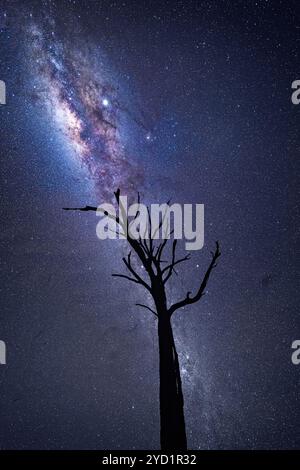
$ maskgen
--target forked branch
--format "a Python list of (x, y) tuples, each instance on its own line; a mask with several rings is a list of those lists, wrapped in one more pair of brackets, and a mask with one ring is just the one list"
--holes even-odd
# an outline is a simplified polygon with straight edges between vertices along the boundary
[(216, 244), (216, 248), (214, 252), (212, 252), (212, 259), (210, 264), (205, 274), (198, 290), (195, 296), (193, 297), (190, 296), (191, 292), (188, 292), (185, 299), (174, 304), (168, 309), (170, 316), (178, 309), (183, 307), (194, 303), (200, 300), (203, 295), (204, 295), (206, 286), (212, 271), (216, 266), (216, 260), (220, 257), (221, 253), (219, 247), (219, 243), (217, 240)]
[[(162, 255), (169, 239), (173, 231), (169, 231), (169, 223), (165, 224), (166, 211), (154, 233), (152, 233), (153, 229), (149, 207), (147, 209), (149, 226), (150, 230), (148, 232), (149, 240), (147, 244), (146, 235), (141, 233), (138, 239), (134, 238), (131, 234), (126, 212), (122, 204), (120, 197), (120, 190), (118, 189), (114, 194), (121, 214), (120, 218), (102, 209), (102, 212), (121, 226), (126, 234), (127, 241), (143, 265), (149, 278), (149, 284), (140, 276), (132, 265), (131, 260), (131, 251), (128, 255), (127, 258), (123, 257), (123, 261), (127, 269), (131, 273), (132, 277), (125, 274), (112, 274), (113, 277), (119, 277), (143, 286), (152, 296), (156, 305), (159, 303), (162, 288), (165, 297), (165, 284), (175, 271), (175, 267), (179, 264), (190, 259), (190, 254), (176, 260), (176, 252), (177, 240), (173, 240), (171, 260), (162, 270), (161, 264), (167, 262), (162, 260)], [(170, 316), (177, 310), (185, 306), (199, 301), (204, 294), (210, 276), (212, 271), (216, 266), (216, 261), (221, 255), (218, 241), (214, 252), (211, 252), (212, 259), (204, 276), (197, 292), (193, 297), (189, 291), (183, 300), (173, 304), (167, 311)], [(160, 243), (155, 243), (156, 233), (163, 225), (167, 225), (165, 232), (163, 241)], [(86, 206), (81, 208), (64, 208), (64, 210), (93, 211), (101, 210), (101, 208), (90, 206)], [(155, 316), (159, 314), (146, 305), (142, 304), (135, 304), (151, 311)], [(140, 197), (138, 193), (138, 209), (134, 218), (134, 221), (139, 214), (140, 202)]]

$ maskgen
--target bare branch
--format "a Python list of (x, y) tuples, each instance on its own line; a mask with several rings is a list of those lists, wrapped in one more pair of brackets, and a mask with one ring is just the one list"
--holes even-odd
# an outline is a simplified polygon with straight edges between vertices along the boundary
[(138, 203), (138, 209), (134, 217), (134, 220), (136, 220), (136, 219), (140, 213), (139, 206), (140, 208), (140, 194), (138, 191), (137, 195), (138, 193), (138, 200), (137, 205)]
[[(121, 216), (119, 217), (109, 213), (101, 208), (91, 206), (87, 206), (80, 208), (62, 208), (65, 210), (90, 211), (101, 211), (107, 216), (114, 220), (124, 231), (123, 236), (125, 236), (129, 244), (143, 265), (149, 278), (149, 284), (136, 272), (131, 263), (131, 251), (126, 258), (123, 258), (123, 262), (133, 277), (123, 274), (114, 274), (111, 276), (123, 278), (140, 285), (150, 292), (155, 302), (161, 302), (161, 296), (165, 298), (165, 290), (164, 285), (172, 275), (173, 273), (177, 274), (175, 267), (179, 264), (190, 259), (190, 254), (176, 260), (175, 252), (176, 254), (177, 239), (173, 240), (171, 261), (162, 261), (162, 255), (169, 239), (174, 230), (170, 231), (168, 219), (165, 227), (165, 222), (167, 214), (167, 208), (161, 219), (157, 227), (153, 227), (149, 207), (147, 207), (149, 225), (150, 229), (150, 236), (148, 243), (146, 234), (139, 234), (139, 238), (137, 239), (131, 235), (127, 215), (120, 198), (120, 188), (114, 193)], [(216, 262), (220, 255), (219, 243), (217, 241), (215, 252), (211, 252), (212, 259), (209, 265), (196, 294), (193, 297), (189, 291), (184, 299), (170, 306), (168, 312), (170, 316), (178, 309), (187, 305), (192, 304), (200, 300), (205, 293), (205, 290), (212, 271), (216, 266)], [(162, 242), (155, 245), (154, 240), (157, 232), (161, 227), (165, 228)], [(149, 310), (157, 316), (159, 314), (146, 305), (142, 304), (135, 304)], [(139, 214), (140, 196), (138, 192), (138, 209), (134, 218), (137, 218)], [(167, 263), (163, 270), (162, 263)]]
[[(157, 231), (159, 231), (163, 224), (168, 211), (167, 207), (161, 221), (160, 222), (158, 226), (155, 230), (153, 234), (153, 237), (152, 237), (154, 240), (157, 233)], [(168, 200), (167, 205), (168, 206), (170, 202), (170, 200)]]
[(173, 271), (174, 272), (176, 273), (174, 267), (180, 263), (185, 261), (190, 260), (191, 256), (192, 255), (188, 254), (186, 256), (180, 259), (174, 261), (174, 259), (173, 259), (171, 264), (167, 266), (162, 270), (162, 274), (164, 274), (167, 270), (168, 272), (164, 280), (164, 283), (166, 283), (171, 276)]
[(143, 285), (149, 292), (151, 292), (151, 288), (150, 287), (137, 273), (134, 269), (131, 264), (131, 251), (128, 255), (127, 260), (123, 256), (123, 261), (127, 268), (133, 275), (139, 283)]
[(154, 277), (154, 273), (151, 267), (151, 263), (148, 258), (146, 252), (145, 254), (145, 249), (142, 244), (141, 241), (134, 239), (130, 234), (129, 228), (128, 225), (128, 220), (126, 216), (124, 208), (120, 202), (120, 189), (119, 189), (113, 194), (115, 194), (116, 200), (119, 207), (122, 213), (123, 219), (127, 221), (127, 240), (130, 245), (136, 253), (144, 266), (150, 277)]
[(63, 208), (63, 210), (70, 211), (68, 210), (77, 211), (97, 211), (97, 207), (91, 206), (84, 206), (86, 207), (78, 208)]
[(171, 276), (175, 262), (175, 256), (177, 241), (176, 238), (173, 242), (172, 249), (172, 259), (171, 264), (167, 267), (163, 269), (162, 274), (167, 271), (168, 268), (169, 270), (169, 271), (164, 281), (164, 283), (166, 283), (170, 276)]
[(106, 216), (113, 220), (117, 223), (123, 228), (124, 228), (119, 219), (119, 218), (111, 214), (107, 211), (100, 207), (90, 206), (84, 206), (86, 207), (78, 208), (63, 208), (63, 210), (68, 211), (93, 211), (97, 212), (97, 211), (101, 212)]
[(112, 274), (112, 277), (117, 277), (124, 278), (130, 281), (134, 282), (138, 284), (139, 284), (141, 283), (137, 280), (126, 275), (122, 274)]
[(139, 306), (145, 308), (149, 310), (157, 317), (158, 317), (157, 313), (148, 306), (143, 304), (137, 303), (134, 305)]
[(216, 242), (216, 247), (215, 252), (212, 253), (212, 259), (210, 264), (205, 274), (198, 290), (198, 291), (194, 297), (190, 297), (191, 292), (188, 292), (185, 299), (174, 304), (169, 308), (169, 312), (170, 316), (178, 309), (190, 304), (192, 304), (200, 300), (200, 298), (204, 295), (206, 286), (211, 273), (212, 269), (216, 267), (216, 261), (220, 256), (221, 254), (219, 248), (219, 244), (220, 243)]
[(180, 263), (191, 259), (191, 255), (189, 254), (184, 257), (175, 261), (174, 262), (173, 264), (169, 265), (168, 266), (164, 268), (162, 272), (164, 273), (166, 271), (170, 268), (175, 266)]

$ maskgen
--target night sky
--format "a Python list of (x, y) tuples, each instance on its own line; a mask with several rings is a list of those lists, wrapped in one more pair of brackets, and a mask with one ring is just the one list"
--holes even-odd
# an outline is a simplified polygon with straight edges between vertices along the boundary
[(167, 294), (175, 302), (188, 290), (195, 290), (207, 265), (215, 240), (220, 240), (222, 257), (210, 280), (207, 295), (199, 303), (175, 313), (173, 322), (183, 381), (188, 442), (190, 449), (253, 449), (300, 448), (300, 368), (291, 363), (291, 343), (300, 337), (299, 286), (299, 212), (297, 180), (300, 144), (300, 107), (291, 104), (291, 83), (300, 77), (300, 9), (298, 1), (144, 1), (8, 1), (0, 0), (0, 79), (7, 83), (7, 104), (0, 107), (0, 201), (1, 231), (0, 235), (1, 283), (0, 338), (7, 343), (7, 366), (0, 366), (0, 448), (6, 449), (159, 449), (158, 354), (156, 317), (134, 305), (147, 301), (144, 289), (110, 275), (123, 270), (121, 259), (127, 249), (122, 241), (99, 241), (96, 235), (97, 218), (94, 213), (64, 212), (61, 207), (109, 202), (117, 186), (132, 198), (139, 190), (145, 202), (205, 203), (205, 244), (173, 277)]

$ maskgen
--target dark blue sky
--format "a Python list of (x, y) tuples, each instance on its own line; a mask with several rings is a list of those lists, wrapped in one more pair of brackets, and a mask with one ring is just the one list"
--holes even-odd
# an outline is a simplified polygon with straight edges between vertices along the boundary
[[(223, 255), (202, 301), (174, 316), (174, 330), (182, 368), (189, 447), (194, 449), (253, 448), (296, 448), (300, 446), (299, 411), (300, 370), (291, 363), (291, 343), (300, 336), (298, 277), (299, 218), (298, 189), (300, 108), (291, 104), (291, 82), (299, 78), (300, 13), (297, 1), (164, 1), (75, 1), (2, 1), (0, 7), (0, 79), (5, 80), (8, 92), (7, 105), (0, 108), (1, 204), (1, 287), (0, 338), (7, 343), (8, 364), (0, 369), (0, 447), (4, 449), (105, 449), (159, 448), (158, 359), (155, 317), (133, 306), (144, 299), (146, 293), (110, 276), (120, 270), (124, 247), (120, 241), (101, 242), (96, 238), (94, 214), (63, 213), (61, 207), (101, 202), (120, 185), (133, 193), (139, 189), (146, 201), (156, 202), (205, 203), (205, 245), (180, 272), (167, 293), (176, 300), (188, 289), (195, 289), (215, 240), (220, 240)], [(109, 99), (109, 108), (97, 113), (95, 99)], [(103, 127), (103, 116), (110, 122)]]

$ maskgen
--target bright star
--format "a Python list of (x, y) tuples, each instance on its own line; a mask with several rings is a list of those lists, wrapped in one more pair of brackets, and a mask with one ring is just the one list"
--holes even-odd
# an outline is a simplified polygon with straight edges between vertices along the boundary
[(102, 101), (103, 106), (107, 107), (109, 104), (109, 103), (108, 99), (104, 98)]

